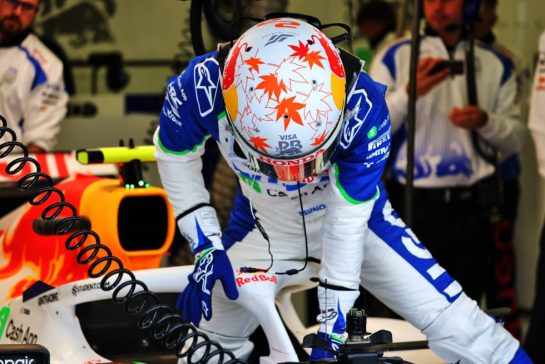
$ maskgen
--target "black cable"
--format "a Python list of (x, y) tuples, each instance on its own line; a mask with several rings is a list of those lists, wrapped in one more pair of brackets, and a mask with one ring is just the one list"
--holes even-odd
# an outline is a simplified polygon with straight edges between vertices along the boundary
[(199, 55), (206, 53), (202, 32), (201, 26), (202, 16), (202, 2), (205, 0), (192, 0), (190, 4), (190, 15), (189, 20), (190, 24), (191, 36), (194, 54)]
[[(305, 217), (305, 212), (303, 207), (301, 190), (300, 187), (300, 183), (301, 182), (297, 181), (297, 185), (299, 201), (301, 210), (302, 219), (303, 227), (305, 242), (305, 259), (303, 267), (299, 269), (292, 269), (285, 272), (285, 274), (290, 274), (288, 275), (296, 274), (302, 271), (306, 268), (308, 261), (309, 254), (308, 241), (306, 226)], [(296, 272), (294, 273), (287, 273), (289, 272)]]
[[(81, 249), (75, 258), (79, 264), (89, 264), (88, 273), (90, 278), (101, 278), (100, 287), (105, 291), (113, 291), (112, 296), (114, 303), (123, 304), (127, 313), (140, 316), (138, 326), (146, 331), (155, 340), (162, 343), (167, 350), (176, 350), (176, 357), (187, 357), (188, 363), (199, 363), (218, 362), (228, 364), (246, 363), (235, 358), (233, 353), (222, 348), (220, 344), (209, 339), (206, 334), (198, 331), (190, 322), (186, 322), (180, 314), (166, 305), (160, 303), (157, 295), (149, 290), (144, 282), (137, 280), (134, 273), (124, 267), (123, 262), (112, 254), (111, 249), (101, 243), (99, 235), (89, 228), (88, 222), (77, 215), (76, 207), (65, 199), (64, 193), (54, 186), (52, 178), (41, 171), (41, 167), (37, 160), (29, 156), (28, 148), (17, 140), (15, 132), (7, 126), (7, 120), (0, 114), (0, 140), (6, 135), (11, 136), (11, 140), (0, 144), (0, 159), (5, 158), (17, 148), (21, 151), (21, 156), (15, 158), (6, 165), (5, 172), (9, 175), (15, 175), (21, 171), (29, 164), (33, 165), (35, 172), (31, 172), (18, 179), (18, 189), (31, 192), (29, 203), (33, 206), (45, 204), (54, 194), (56, 202), (52, 203), (45, 207), (41, 215), (44, 221), (57, 221), (54, 227), (54, 234), (61, 235), (71, 233), (65, 241), (65, 248), (72, 251)], [(69, 217), (58, 217), (63, 212), (69, 212)], [(85, 226), (81, 229), (74, 229), (76, 225)], [(197, 350), (205, 350), (202, 354)], [(193, 362), (194, 357), (198, 360)]]
[[(300, 182), (297, 181), (298, 194), (301, 211), (304, 235), (305, 239), (305, 248), (306, 254), (303, 267), (297, 269), (295, 268), (289, 269), (283, 272), (274, 272), (274, 274), (281, 275), (294, 275), (299, 273), (306, 269), (309, 258), (309, 253), (307, 232), (306, 228), (305, 215), (303, 206), (302, 197), (300, 186)], [(243, 273), (255, 273), (259, 272), (268, 273), (272, 267), (274, 263), (274, 257), (271, 250), (271, 243), (267, 233), (264, 228), (261, 224), (258, 217), (254, 216), (255, 223), (264, 239), (266, 240), (268, 247), (268, 252), (270, 256), (270, 263), (268, 268), (242, 267), (239, 268), (239, 271)]]

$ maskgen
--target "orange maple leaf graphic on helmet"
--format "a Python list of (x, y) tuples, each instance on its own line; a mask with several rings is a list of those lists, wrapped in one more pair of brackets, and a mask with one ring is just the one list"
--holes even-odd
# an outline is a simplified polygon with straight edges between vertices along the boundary
[(299, 45), (289, 45), (289, 47), (296, 51), (289, 56), (299, 57), (297, 58), (300, 60), (306, 57), (308, 53), (309, 49), (309, 45), (304, 43), (299, 40)]
[(312, 51), (306, 55), (304, 61), (308, 62), (309, 65), (312, 70), (313, 65), (315, 64), (322, 68), (324, 68), (322, 63), (321, 63), (320, 59), (325, 59), (325, 57), (321, 56), (319, 51)]
[(249, 65), (250, 70), (254, 70), (257, 72), (259, 72), (259, 65), (264, 64), (264, 62), (260, 59), (255, 57), (252, 57), (248, 59), (243, 62), (248, 65)]
[(259, 77), (263, 80), (257, 85), (256, 89), (263, 89), (268, 95), (269, 100), (274, 93), (277, 101), (282, 90), (283, 91), (286, 92), (286, 87), (283, 81), (278, 82), (276, 75), (272, 73)]
[(314, 146), (320, 146), (323, 142), (325, 139), (327, 133), (324, 131), (320, 136), (316, 137), (311, 145)]
[(258, 137), (253, 137), (249, 139), (251, 140), (249, 141), (253, 143), (255, 149), (257, 150), (261, 149), (264, 153), (268, 153), (267, 152), (266, 148), (271, 148), (271, 146), (266, 143), (267, 139), (266, 138)]
[(284, 130), (286, 130), (289, 125), (290, 121), (292, 121), (300, 125), (303, 125), (303, 123), (298, 110), (304, 107), (303, 103), (294, 102), (295, 96), (289, 98), (283, 99), (279, 102), (276, 107), (277, 113), (276, 121), (282, 117), (284, 118)]

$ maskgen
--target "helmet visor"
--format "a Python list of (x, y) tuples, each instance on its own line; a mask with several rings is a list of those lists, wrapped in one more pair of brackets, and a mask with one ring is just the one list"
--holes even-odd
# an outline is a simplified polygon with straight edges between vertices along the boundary
[(330, 159), (338, 143), (331, 143), (327, 148), (318, 150), (312, 154), (301, 158), (292, 160), (280, 159), (276, 159), (259, 155), (257, 156), (248, 153), (247, 157), (254, 166), (262, 173), (268, 177), (287, 182), (304, 181), (325, 171), (329, 165)]
[(335, 129), (325, 142), (311, 153), (297, 158), (276, 158), (267, 156), (252, 148), (242, 137), (233, 125), (229, 117), (227, 117), (236, 141), (245, 156), (253, 167), (268, 177), (287, 182), (305, 181), (310, 177), (318, 175), (327, 169), (332, 156), (338, 144), (340, 133), (343, 123), (343, 113), (341, 113)]

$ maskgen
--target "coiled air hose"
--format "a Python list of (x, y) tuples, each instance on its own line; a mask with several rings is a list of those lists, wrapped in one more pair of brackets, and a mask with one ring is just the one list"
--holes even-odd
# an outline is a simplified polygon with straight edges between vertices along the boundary
[[(29, 203), (33, 206), (46, 204), (51, 198), (58, 201), (49, 203), (44, 209), (41, 216), (44, 221), (55, 221), (54, 234), (61, 235), (70, 233), (65, 242), (65, 249), (73, 251), (81, 248), (76, 259), (79, 264), (89, 264), (88, 275), (92, 278), (101, 278), (100, 287), (106, 291), (112, 291), (113, 302), (123, 304), (127, 313), (139, 316), (138, 326), (147, 331), (151, 338), (162, 343), (167, 350), (175, 351), (177, 358), (187, 358), (188, 364), (216, 362), (228, 364), (245, 363), (235, 358), (233, 353), (222, 348), (220, 344), (209, 339), (206, 334), (200, 332), (190, 323), (184, 320), (181, 315), (167, 305), (160, 303), (157, 295), (150, 291), (144, 282), (138, 280), (133, 272), (125, 268), (121, 260), (112, 255), (110, 248), (100, 242), (100, 238), (96, 232), (90, 229), (88, 221), (78, 216), (75, 206), (66, 200), (62, 191), (55, 187), (52, 178), (43, 172), (37, 160), (29, 156), (28, 150), (22, 143), (17, 141), (15, 132), (7, 126), (7, 120), (0, 114), (0, 140), (5, 136), (10, 136), (11, 140), (0, 143), (0, 160), (16, 150), (21, 154), (6, 165), (5, 170), (8, 175), (16, 175), (28, 164), (32, 165), (31, 172), (21, 177), (17, 183), (19, 189), (30, 192)], [(58, 217), (63, 212), (70, 215), (66, 217)], [(77, 225), (82, 228), (74, 229)]]

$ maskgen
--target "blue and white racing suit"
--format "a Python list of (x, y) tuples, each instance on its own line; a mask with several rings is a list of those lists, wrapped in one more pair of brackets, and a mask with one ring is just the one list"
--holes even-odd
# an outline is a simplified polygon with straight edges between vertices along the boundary
[[(0, 47), (0, 112), (6, 119), (10, 128), (15, 131), (18, 139), (25, 145), (34, 145), (48, 151), (52, 150), (56, 144), (61, 122), (67, 111), (68, 94), (66, 93), (63, 78), (63, 63), (32, 33), (27, 35), (20, 44)], [(6, 135), (0, 142), (5, 142), (10, 138)]]
[[(303, 213), (306, 220), (310, 256), (321, 260), (320, 280), (332, 286), (345, 287), (336, 297), (339, 320), (353, 304), (360, 283), (389, 306), (428, 336), (432, 350), (449, 362), (474, 363), (507, 363), (517, 356), (524, 356), (517, 341), (478, 308), (477, 304), (465, 295), (461, 288), (435, 260), (391, 208), (380, 180), (390, 147), (390, 122), (384, 98), (385, 87), (375, 82), (362, 70), (347, 98), (343, 130), (329, 170), (301, 184), (303, 212), (299, 205), (297, 184), (281, 182), (267, 177), (254, 170), (235, 150), (235, 143), (225, 115), (225, 107), (221, 91), (221, 75), (217, 54), (213, 52), (194, 59), (182, 74), (170, 80), (160, 118), (160, 125), (155, 135), (156, 155), (162, 181), (177, 216), (184, 215), (180, 230), (194, 245), (203, 233), (215, 245), (224, 245), (234, 265), (266, 266), (270, 260), (266, 242), (257, 228), (252, 213), (258, 218), (269, 236), (274, 261), (294, 261), (293, 268), (299, 268), (305, 256), (305, 243), (302, 221)], [(213, 210), (209, 205), (209, 196), (200, 173), (205, 139), (210, 137), (216, 139), (223, 156), (240, 180), (240, 186), (227, 228), (222, 235)], [(201, 323), (201, 328), (216, 334), (215, 338), (243, 356), (252, 348), (246, 339), (258, 323), (230, 300), (213, 297), (213, 316), (210, 321)], [(328, 327), (337, 328), (332, 321)]]

